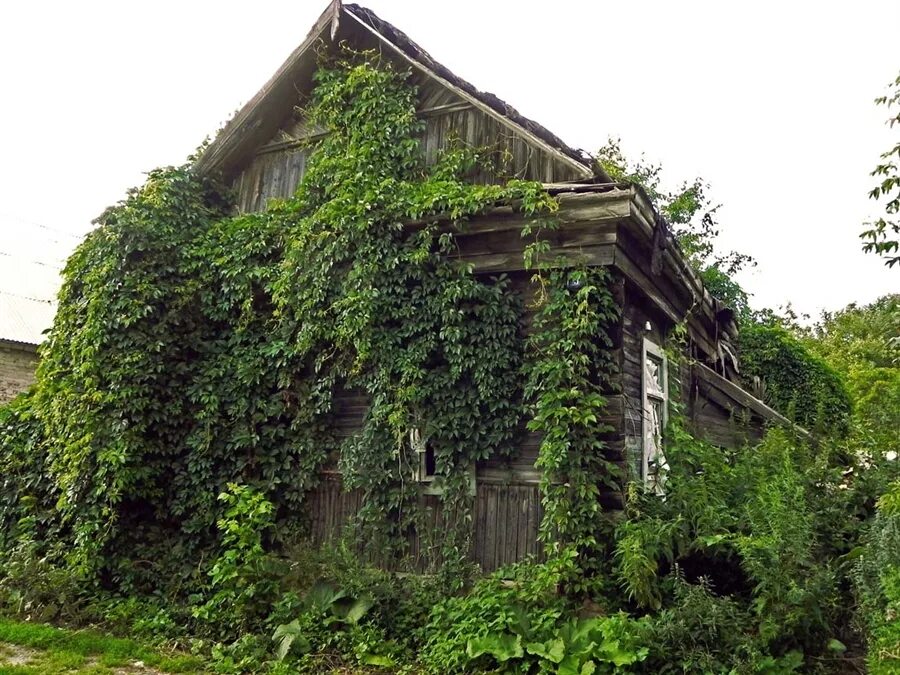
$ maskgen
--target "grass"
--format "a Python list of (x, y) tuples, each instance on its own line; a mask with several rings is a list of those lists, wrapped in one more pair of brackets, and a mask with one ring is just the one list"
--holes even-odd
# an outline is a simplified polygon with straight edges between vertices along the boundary
[(203, 673), (203, 664), (198, 658), (186, 655), (165, 654), (147, 647), (131, 639), (115, 638), (93, 630), (72, 631), (41, 624), (29, 623), (0, 618), (0, 675), (53, 675), (57, 674), (108, 675), (119, 673)]

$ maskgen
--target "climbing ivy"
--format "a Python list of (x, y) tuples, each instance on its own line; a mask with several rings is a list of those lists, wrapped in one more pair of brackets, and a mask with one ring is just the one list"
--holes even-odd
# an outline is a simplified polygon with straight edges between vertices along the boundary
[[(447, 565), (468, 555), (469, 473), (478, 459), (511, 453), (521, 414), (522, 347), (519, 304), (506, 278), (480, 279), (453, 258), (453, 229), (497, 201), (514, 201), (528, 215), (555, 206), (540, 184), (472, 185), (466, 177), (481, 159), (478, 150), (461, 146), (445, 152), (433, 168), (425, 168), (418, 138), (424, 127), (415, 114), (416, 92), (405, 74), (371, 55), (346, 52), (320, 66), (307, 120), (328, 132), (313, 150), (297, 193), (260, 213), (232, 216), (227, 191), (212, 178), (196, 173), (192, 163), (151, 172), (145, 185), (106, 212), (66, 266), (57, 319), (45, 346), (32, 413), (42, 424), (49, 470), (59, 491), (58, 509), (73, 534), (69, 562), (86, 575), (125, 587), (174, 587), (186, 580), (203, 581), (200, 550), (215, 542), (222, 505), (215, 497), (231, 483), (249, 486), (278, 507), (272, 537), (286, 539), (302, 529), (303, 500), (326, 462), (338, 458), (346, 487), (365, 495), (359, 522), (370, 542), (399, 556), (418, 517), (419, 486), (410, 481), (415, 458), (410, 431), (433, 450), (448, 528), (442, 534), (441, 558)], [(344, 440), (336, 432), (335, 397), (344, 390), (366, 396), (370, 405), (361, 429)]]
[(603, 434), (613, 429), (603, 421), (608, 395), (613, 389), (616, 366), (613, 354), (612, 327), (616, 325), (620, 309), (611, 291), (611, 273), (605, 268), (572, 269), (556, 268), (544, 279), (545, 301), (535, 317), (533, 334), (528, 339), (529, 362), (526, 394), (533, 408), (528, 428), (542, 436), (536, 465), (541, 471), (541, 489), (544, 514), (539, 533), (550, 554), (558, 554), (567, 546), (580, 554), (578, 576), (599, 560), (598, 549), (607, 542), (597, 538), (612, 531), (608, 523), (604, 523), (601, 505), (601, 491), (617, 487), (622, 471), (609, 458)]

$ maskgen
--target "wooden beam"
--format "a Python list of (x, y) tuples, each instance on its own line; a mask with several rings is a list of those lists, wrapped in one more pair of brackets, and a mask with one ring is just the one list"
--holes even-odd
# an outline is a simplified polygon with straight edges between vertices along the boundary
[[(281, 119), (273, 120), (266, 117), (269, 107), (281, 109), (281, 105), (272, 105), (272, 99), (285, 101), (296, 96), (294, 84), (298, 71), (302, 71), (305, 64), (315, 68), (315, 58), (310, 59), (311, 47), (331, 31), (333, 33), (343, 11), (339, 2), (332, 2), (319, 18), (307, 36), (275, 73), (248, 103), (244, 105), (197, 160), (196, 167), (201, 173), (220, 171), (225, 173), (242, 162), (245, 154), (253, 153), (255, 147), (267, 140), (267, 134), (274, 132)], [(311, 63), (304, 64), (305, 59)], [(275, 128), (269, 129), (274, 124)]]
[[(629, 193), (621, 189), (603, 192), (561, 194), (556, 197), (559, 208), (555, 213), (541, 213), (529, 216), (521, 212), (519, 202), (512, 202), (495, 205), (478, 214), (465, 219), (462, 231), (482, 232), (521, 229), (528, 225), (535, 225), (538, 218), (553, 222), (558, 226), (587, 223), (599, 224), (617, 222), (630, 215)], [(451, 224), (451, 218), (445, 214), (408, 221), (404, 224), (410, 227), (420, 227), (426, 224)]]
[[(301, 136), (291, 137), (281, 141), (267, 143), (259, 148), (255, 154), (260, 155), (300, 147), (319, 140), (327, 136), (329, 131), (316, 131)], [(433, 117), (454, 112), (460, 112), (472, 109), (470, 103), (455, 103), (432, 107), (416, 111), (418, 115), (425, 118)]]
[[(605, 266), (613, 264), (614, 258), (615, 245), (611, 244), (586, 247), (561, 249), (554, 249), (545, 256), (547, 262), (559, 263), (565, 266), (585, 265), (590, 266)], [(521, 250), (503, 253), (475, 255), (451, 256), (472, 266), (473, 273), (498, 273), (520, 271), (525, 269)]]
[(622, 247), (617, 247), (615, 254), (614, 265), (622, 271), (625, 275), (629, 279), (674, 322), (679, 322), (685, 317), (662, 293), (653, 282), (628, 255)]
[(698, 379), (713, 387), (743, 408), (751, 410), (766, 419), (795, 429), (805, 436), (810, 436), (809, 432), (792, 422), (759, 399), (753, 396), (736, 384), (726, 379), (711, 369), (701, 364), (694, 364), (694, 372)]

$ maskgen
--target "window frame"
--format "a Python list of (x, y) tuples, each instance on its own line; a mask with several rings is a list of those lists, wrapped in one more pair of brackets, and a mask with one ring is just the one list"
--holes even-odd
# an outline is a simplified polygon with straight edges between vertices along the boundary
[[(653, 443), (652, 414), (651, 400), (661, 402), (661, 418), (659, 422), (659, 450), (663, 451), (662, 435), (667, 423), (669, 414), (669, 386), (668, 359), (662, 347), (648, 338), (644, 336), (642, 340), (641, 361), (642, 431), (641, 442), (641, 479), (646, 486), (652, 482), (649, 473), (649, 452)], [(660, 384), (660, 390), (658, 394), (649, 391), (647, 379), (647, 365), (648, 359), (657, 360), (660, 364), (659, 380)]]
[[(428, 455), (430, 451), (434, 457), (434, 452), (421, 437), (420, 431), (416, 428), (411, 428), (409, 434), (409, 443), (415, 454), (416, 464), (412, 468), (412, 480), (420, 486), (422, 494), (438, 496), (443, 495), (443, 486), (440, 475), (427, 473)], [(469, 496), (475, 496), (477, 488), (476, 479), (476, 467), (473, 463), (469, 470)], [(435, 466), (436, 469), (436, 458), (434, 458)]]

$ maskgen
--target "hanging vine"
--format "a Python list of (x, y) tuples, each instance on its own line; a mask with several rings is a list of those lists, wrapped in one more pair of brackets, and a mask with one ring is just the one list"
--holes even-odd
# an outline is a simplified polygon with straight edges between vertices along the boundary
[(620, 309), (611, 290), (611, 274), (606, 268), (570, 269), (552, 269), (544, 281), (545, 302), (536, 315), (533, 333), (527, 342), (530, 357), (526, 395), (533, 407), (533, 416), (527, 428), (542, 435), (536, 466), (541, 470), (541, 489), (544, 514), (539, 533), (550, 555), (557, 554), (567, 547), (579, 555), (577, 573), (582, 574), (598, 561), (597, 550), (609, 542), (597, 538), (610, 534), (609, 524), (604, 521), (601, 504), (601, 491), (617, 487), (622, 471), (609, 457), (603, 434), (612, 430), (604, 421), (608, 395), (614, 388), (613, 377), (617, 369), (613, 355), (611, 329), (618, 320)]

